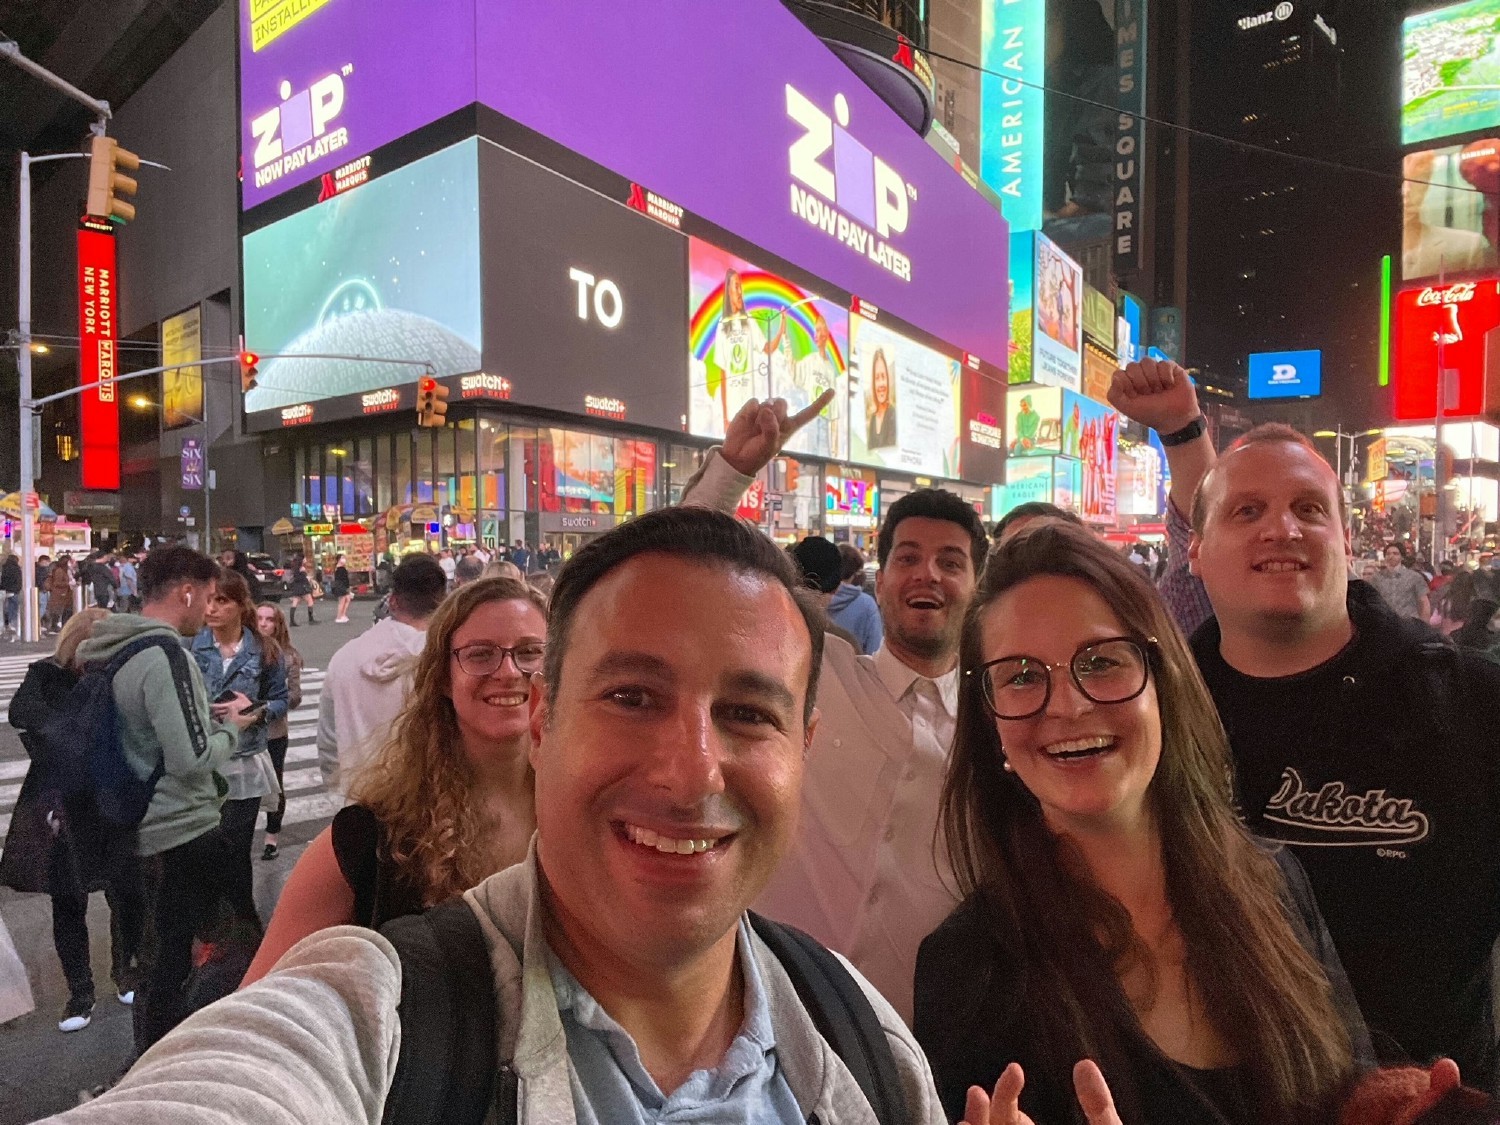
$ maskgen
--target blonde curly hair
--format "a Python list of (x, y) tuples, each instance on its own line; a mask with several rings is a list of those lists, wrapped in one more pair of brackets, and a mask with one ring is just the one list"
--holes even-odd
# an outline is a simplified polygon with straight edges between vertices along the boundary
[(423, 650), (415, 662), (412, 689), (386, 743), (353, 780), (351, 799), (372, 811), (384, 830), (389, 855), (405, 882), (422, 889), (424, 903), (430, 907), (479, 883), (500, 866), (494, 843), (484, 835), (479, 803), (472, 799), (473, 774), (467, 759), (457, 751), (462, 741), (449, 691), (452, 638), (477, 608), (488, 603), (516, 600), (531, 604), (546, 620), (547, 602), (524, 583), (510, 578), (484, 578), (462, 586), (444, 600), (430, 621)]

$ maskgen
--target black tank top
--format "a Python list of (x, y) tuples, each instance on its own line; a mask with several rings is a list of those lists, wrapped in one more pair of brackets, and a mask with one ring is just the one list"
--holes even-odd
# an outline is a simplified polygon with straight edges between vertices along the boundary
[(341, 872), (354, 893), (355, 903), (354, 923), (376, 930), (394, 918), (421, 913), (426, 909), (421, 891), (404, 876), (390, 857), (386, 831), (371, 810), (359, 805), (348, 805), (337, 813), (332, 824), (332, 843)]

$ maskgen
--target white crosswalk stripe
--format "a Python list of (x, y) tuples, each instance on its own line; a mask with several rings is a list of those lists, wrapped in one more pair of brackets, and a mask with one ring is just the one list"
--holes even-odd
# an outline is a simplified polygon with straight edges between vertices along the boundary
[[(338, 810), (343, 802), (338, 795), (326, 791), (317, 765), (316, 732), (318, 707), (323, 679), (322, 669), (307, 667), (302, 673), (302, 703), (289, 717), (289, 742), (283, 779), (287, 803), (283, 819), (283, 830), (296, 825), (307, 825), (307, 831), (316, 833)], [(0, 749), (0, 841), (9, 828), (13, 809), (29, 764), (17, 740), (13, 750)], [(0, 656), (0, 724), (8, 721), (8, 705), (35, 656)]]

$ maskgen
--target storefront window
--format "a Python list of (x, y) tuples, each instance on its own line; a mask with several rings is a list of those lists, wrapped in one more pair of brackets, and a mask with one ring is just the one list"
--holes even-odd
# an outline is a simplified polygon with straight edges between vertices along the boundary
[(415, 489), (415, 502), (429, 506), (434, 503), (435, 491), (434, 450), (432, 431), (427, 429), (420, 429), (413, 432), (414, 455), (413, 462), (413, 474)]
[(363, 517), (373, 515), (375, 511), (374, 492), (374, 441), (369, 438), (361, 438), (356, 444), (356, 458), (352, 467), (354, 480), (355, 504), (353, 514)]
[(455, 427), (450, 426), (434, 430), (434, 442), (436, 450), (434, 481), (434, 503), (441, 508), (450, 508), (458, 505), (458, 496), (456, 484), (456, 466), (455, 443), (457, 432)]
[(399, 432), (393, 436), (395, 451), (394, 465), (395, 469), (394, 487), (397, 503), (401, 505), (411, 504), (415, 502), (412, 448), (413, 441), (411, 432)]
[(376, 437), (373, 442), (374, 456), (375, 512), (386, 512), (392, 505), (392, 436), (383, 434)]
[(666, 491), (666, 501), (668, 505), (680, 504), (683, 491), (689, 479), (696, 473), (708, 456), (708, 451), (699, 447), (672, 444), (667, 447), (666, 458), (662, 465)]
[(294, 449), (293, 459), (294, 475), (293, 507), (292, 514), (298, 516), (303, 512), (308, 501), (306, 496), (307, 480), (307, 464), (306, 451), (304, 447), (299, 446)]

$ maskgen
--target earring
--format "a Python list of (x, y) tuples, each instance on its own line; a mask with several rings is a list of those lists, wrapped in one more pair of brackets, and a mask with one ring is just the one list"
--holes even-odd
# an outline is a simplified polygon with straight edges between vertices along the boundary
[(1002, 767), (1005, 772), (1012, 773), (1014, 772), (1014, 768), (1007, 758), (1003, 760), (1003, 765)]

